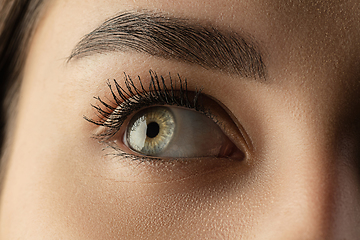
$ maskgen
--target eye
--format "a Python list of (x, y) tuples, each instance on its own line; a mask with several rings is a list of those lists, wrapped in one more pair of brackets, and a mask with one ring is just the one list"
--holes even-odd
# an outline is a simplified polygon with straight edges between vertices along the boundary
[(201, 113), (192, 110), (175, 107), (167, 107), (160, 106), (156, 107), (151, 107), (140, 111), (131, 118), (124, 134), (124, 144), (138, 154), (161, 157), (183, 158), (196, 157), (228, 157), (235, 151), (236, 147), (222, 131), (216, 123), (208, 117)]
[(113, 85), (108, 81), (108, 86), (114, 101), (106, 102), (99, 97), (95, 97), (98, 101), (98, 105), (93, 105), (97, 112), (98, 120), (84, 117), (87, 121), (100, 126), (96, 131), (96, 136), (103, 143), (110, 145), (116, 151), (115, 155), (142, 160), (152, 160), (156, 158), (197, 158), (206, 157), (225, 158), (230, 157), (238, 159), (244, 157), (244, 151), (240, 151), (244, 146), (245, 141), (237, 126), (224, 109), (214, 100), (199, 91), (188, 91), (186, 79), (185, 82), (179, 77), (177, 82), (173, 82), (170, 76), (167, 84), (162, 76), (158, 77), (154, 72), (150, 71), (150, 85), (146, 90), (139, 77), (136, 85), (127, 74), (124, 81), (126, 88), (121, 87), (115, 79)]

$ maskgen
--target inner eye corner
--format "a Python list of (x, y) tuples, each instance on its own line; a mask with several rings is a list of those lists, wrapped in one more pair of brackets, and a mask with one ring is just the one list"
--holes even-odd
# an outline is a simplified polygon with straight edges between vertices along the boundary
[(253, 154), (254, 149), (252, 141), (247, 132), (239, 120), (227, 106), (217, 99), (211, 96), (206, 95), (207, 99), (211, 102), (213, 106), (218, 106), (214, 109), (210, 110), (206, 110), (205, 114), (211, 119), (216, 122), (219, 126), (224, 132), (240, 151), (244, 153), (244, 159), (250, 159)]

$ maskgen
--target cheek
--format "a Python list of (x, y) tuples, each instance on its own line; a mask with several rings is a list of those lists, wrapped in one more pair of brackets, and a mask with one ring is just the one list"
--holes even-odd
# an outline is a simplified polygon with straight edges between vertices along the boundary
[(98, 169), (94, 172), (88, 171), (80, 177), (71, 177), (68, 183), (58, 183), (58, 191), (51, 201), (53, 212), (51, 219), (55, 217), (61, 221), (64, 228), (73, 235), (89, 239), (110, 238), (117, 236), (139, 238), (161, 238), (165, 236), (170, 238), (212, 237), (217, 234), (230, 237), (236, 234), (249, 232), (249, 229), (256, 226), (254, 216), (261, 221), (262, 206), (271, 199), (271, 195), (265, 189), (259, 190), (259, 182), (247, 185), (244, 177), (241, 182), (235, 174), (224, 176), (217, 176), (216, 180), (204, 176), (202, 182), (197, 178), (180, 182), (162, 183), (137, 183), (134, 179), (139, 180), (139, 177), (124, 177), (120, 180), (118, 175), (126, 175), (126, 168), (120, 168), (115, 163), (116, 169), (115, 174), (112, 166), (110, 170), (105, 167), (101, 173)]
[[(70, 239), (79, 238), (90, 239), (115, 238), (119, 236), (145, 238), (150, 236), (159, 237), (213, 237), (213, 233), (233, 237), (240, 232), (249, 232), (261, 218), (267, 202), (271, 197), (270, 190), (264, 187), (264, 181), (258, 181), (259, 173), (252, 172), (251, 168), (242, 166), (231, 171), (220, 170), (209, 175), (195, 175), (185, 180), (158, 183), (154, 176), (139, 169), (122, 159), (109, 159), (96, 140), (92, 139), (88, 123), (81, 117), (85, 114), (78, 105), (83, 106), (82, 98), (92, 97), (79, 95), (78, 101), (72, 98), (72, 91), (61, 90), (70, 88), (55, 84), (44, 89), (33, 83), (29, 89), (25, 84), (21, 102), (18, 123), (18, 129), (15, 140), (5, 197), (5, 202), (9, 202), (3, 216), (10, 216), (10, 230), (18, 234), (30, 233), (35, 236), (51, 238), (55, 235)], [(24, 233), (19, 233), (16, 228), (24, 229)]]

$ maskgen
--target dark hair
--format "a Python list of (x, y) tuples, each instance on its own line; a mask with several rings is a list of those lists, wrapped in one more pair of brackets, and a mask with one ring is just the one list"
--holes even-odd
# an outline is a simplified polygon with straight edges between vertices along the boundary
[(1, 157), (0, 182), (4, 176), (6, 157), (4, 154), (8, 144), (8, 139), (11, 134), (11, 123), (14, 122), (15, 112), (16, 114), (17, 97), (22, 77), (22, 72), (28, 50), (29, 43), (34, 31), (43, 0), (0, 0), (0, 99), (1, 103), (0, 122), (0, 155)]

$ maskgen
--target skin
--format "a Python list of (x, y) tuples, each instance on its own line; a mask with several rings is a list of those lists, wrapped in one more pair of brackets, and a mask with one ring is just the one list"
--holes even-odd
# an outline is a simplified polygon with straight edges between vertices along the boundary
[[(197, 1), (191, 0), (73, 1), (52, 1), (47, 3), (32, 42), (25, 68), (8, 171), (2, 194), (0, 232), (1, 239), (233, 239), (357, 239), (360, 234), (360, 112), (360, 40), (360, 5), (358, 1), (295, 1), (259, 0)], [(123, 86), (123, 72), (135, 77), (139, 75), (147, 82), (149, 68), (164, 76), (169, 72), (187, 77), (190, 90), (204, 85), (203, 92), (220, 102), (234, 118), (220, 116), (224, 121), (226, 135), (233, 135), (246, 157), (241, 162), (224, 159), (194, 159), (184, 162), (143, 163), (106, 155), (109, 150), (92, 137), (98, 127), (84, 120), (83, 116), (96, 116), (91, 104), (97, 103), (93, 96), (111, 97), (105, 79), (118, 79)], [(66, 63), (67, 58), (76, 44), (82, 37), (119, 12), (137, 9), (148, 9), (203, 23), (210, 23), (218, 28), (251, 34), (265, 54), (264, 61), (267, 67), (267, 79), (246, 79), (217, 70), (207, 70), (199, 66), (132, 52), (117, 52), (95, 55)], [(233, 129), (237, 122), (244, 131), (242, 135)], [(251, 144), (240, 144), (244, 138), (250, 139)]]

